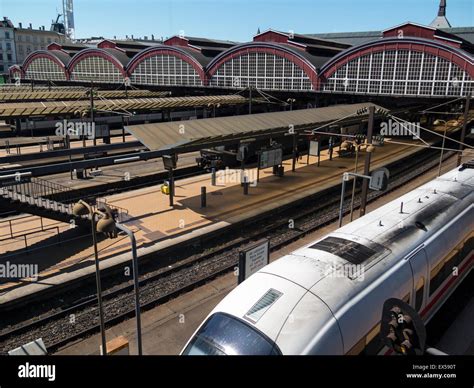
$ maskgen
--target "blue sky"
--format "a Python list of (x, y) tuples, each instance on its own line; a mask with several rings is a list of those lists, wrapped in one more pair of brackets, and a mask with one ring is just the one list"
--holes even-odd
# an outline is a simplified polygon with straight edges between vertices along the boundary
[[(408, 21), (428, 25), (437, 14), (439, 0), (232, 0), (74, 0), (76, 37), (104, 36), (110, 38), (122, 38), (126, 35), (165, 37), (176, 35), (183, 31), (185, 35), (240, 41), (249, 41), (259, 28), (262, 32), (269, 28), (300, 33), (334, 32), (379, 30)], [(35, 28), (41, 25), (49, 27), (58, 10), (62, 10), (62, 0), (0, 0), (1, 16), (8, 16), (14, 23), (23, 22), (24, 26), (31, 22)], [(474, 0), (447, 0), (447, 17), (453, 26), (474, 26)]]

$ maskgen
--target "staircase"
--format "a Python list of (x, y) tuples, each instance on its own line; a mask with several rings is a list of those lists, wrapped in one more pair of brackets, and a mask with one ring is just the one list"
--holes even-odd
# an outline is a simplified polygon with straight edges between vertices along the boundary
[[(90, 222), (87, 216), (77, 217), (73, 215), (73, 206), (79, 199), (73, 196), (73, 192), (72, 188), (42, 179), (33, 177), (26, 180), (23, 178), (18, 182), (14, 181), (4, 182), (0, 181), (0, 207), (7, 209), (30, 214), (63, 222), (69, 223), (71, 219), (75, 219), (77, 226), (89, 226)], [(110, 207), (115, 217), (119, 222), (123, 222), (123, 218), (129, 212), (125, 209), (110, 205), (106, 205)], [(93, 205), (94, 210), (101, 207), (101, 203), (99, 202)]]

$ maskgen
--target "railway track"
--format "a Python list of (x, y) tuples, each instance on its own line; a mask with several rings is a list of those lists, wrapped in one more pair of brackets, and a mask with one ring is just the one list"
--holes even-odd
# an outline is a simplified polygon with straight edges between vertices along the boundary
[[(242, 247), (262, 237), (269, 238), (271, 250), (276, 250), (337, 219), (338, 213), (339, 197), (328, 194), (316, 205), (313, 201), (308, 205), (301, 204), (267, 220), (265, 225), (261, 225), (220, 245), (216, 248), (199, 254), (195, 254), (171, 266), (143, 274), (140, 279), (140, 297), (142, 309), (146, 310), (201, 285), (218, 276), (234, 270), (238, 262), (238, 254)], [(39, 317), (18, 324), (14, 324), (0, 332), (0, 353), (5, 353), (9, 350), (38, 338), (42, 338), (49, 352), (54, 352), (71, 342), (88, 336), (99, 331), (99, 327), (96, 296), (92, 293), (79, 302), (63, 310), (49, 312)], [(400, 187), (436, 166), (439, 161), (437, 153), (429, 150), (422, 155), (418, 154), (402, 161), (397, 162), (392, 171), (392, 177), (387, 192), (370, 192), (368, 200), (372, 201)], [(133, 285), (130, 281), (112, 287), (103, 294), (106, 325), (110, 326), (134, 315), (134, 302)], [(345, 200), (344, 214), (349, 211), (349, 201)], [(295, 227), (289, 229), (288, 224), (289, 218), (293, 219)], [(358, 193), (355, 198), (355, 207), (359, 207), (360, 199)], [(415, 159), (417, 168), (407, 168)], [(446, 153), (445, 158), (451, 157), (451, 153)], [(292, 217), (287, 217), (291, 210)]]

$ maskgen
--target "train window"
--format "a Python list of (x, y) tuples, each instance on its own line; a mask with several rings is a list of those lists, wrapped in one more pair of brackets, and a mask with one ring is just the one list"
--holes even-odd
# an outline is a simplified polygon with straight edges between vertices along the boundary
[(365, 337), (364, 337), (356, 343), (346, 354), (347, 355), (358, 355), (363, 353), (365, 347), (366, 341)]
[(421, 277), (418, 282), (416, 289), (415, 298), (415, 308), (417, 312), (419, 312), (421, 308), (423, 302), (424, 286), (425, 280), (424, 282), (424, 277)]
[(434, 293), (453, 272), (453, 268), (455, 264), (458, 260), (456, 260), (456, 256), (460, 256), (459, 251), (455, 250), (452, 252), (442, 260), (431, 270), (430, 275), (430, 297)]
[(457, 267), (467, 256), (474, 248), (474, 237), (470, 236), (459, 246), (450, 254), (444, 259), (439, 262), (431, 271), (430, 275), (430, 279), (429, 292), (430, 296), (440, 287), (447, 278), (453, 274), (454, 267)]
[(216, 313), (211, 316), (203, 325), (183, 352), (184, 355), (277, 355), (281, 353), (276, 344), (265, 335), (241, 320), (224, 313)]
[(350, 355), (374, 355), (378, 354), (384, 345), (379, 335), (380, 331), (380, 321), (362, 338), (345, 354)]
[(366, 338), (366, 345), (364, 350), (364, 354), (367, 355), (376, 355), (381, 351), (384, 346), (384, 344), (380, 336), (380, 322), (378, 322), (367, 335)]

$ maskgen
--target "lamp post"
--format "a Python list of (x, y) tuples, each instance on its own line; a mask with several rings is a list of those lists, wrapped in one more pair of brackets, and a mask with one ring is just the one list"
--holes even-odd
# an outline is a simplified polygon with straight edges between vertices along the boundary
[(469, 94), (466, 98), (463, 120), (463, 124), (461, 134), (459, 147), (459, 151), (457, 159), (457, 166), (461, 165), (462, 157), (462, 152), (464, 148), (465, 134), (466, 134), (467, 124), (470, 107), (470, 98)]
[[(368, 109), (369, 118), (368, 116), (367, 141), (367, 145), (365, 156), (364, 175), (369, 175), (371, 158), (371, 152), (375, 149), (372, 145), (372, 138), (374, 123), (375, 110), (375, 106), (370, 106)], [(360, 216), (364, 216), (366, 211), (366, 205), (367, 201), (368, 189), (369, 182), (365, 179), (362, 184), (360, 212)]]
[[(355, 147), (356, 154), (355, 161), (354, 173), (357, 173), (358, 167), (358, 161), (359, 149), (360, 145), (356, 143), (355, 144), (352, 142), (346, 141), (340, 144), (340, 148), (343, 150), (347, 150), (349, 148), (349, 144), (353, 144), (351, 145)], [(350, 220), (352, 223), (353, 219), (353, 209), (355, 194), (356, 183), (356, 179), (353, 180), (351, 199)]]
[(106, 340), (104, 313), (102, 301), (102, 295), (100, 273), (99, 261), (97, 243), (96, 227), (96, 223), (95, 216), (99, 213), (92, 208), (89, 204), (82, 200), (80, 200), (73, 208), (73, 215), (78, 216), (89, 215), (91, 221), (91, 225), (93, 242), (95, 259), (96, 275), (97, 296), (98, 300), (99, 314), (101, 336), (103, 355), (107, 355)]
[(438, 119), (432, 124), (436, 125), (440, 125), (438, 124), (444, 123), (444, 131), (442, 143), (440, 158), (438, 170), (438, 178), (441, 174), (441, 169), (444, 151), (445, 142), (447, 129), (447, 122), (444, 120)]
[(297, 101), (293, 98), (289, 98), (287, 99), (287, 103), (289, 103), (290, 107), (290, 111), (292, 111), (293, 103), (294, 103)]
[(104, 233), (110, 237), (116, 237), (116, 228), (126, 233), (130, 239), (132, 250), (132, 259), (134, 283), (135, 303), (137, 334), (137, 343), (138, 355), (142, 355), (142, 345), (140, 301), (139, 296), (139, 282), (138, 263), (136, 241), (135, 237), (132, 231), (120, 223), (116, 223), (110, 209), (105, 205), (103, 210), (105, 211), (102, 218), (97, 223), (97, 231)]

